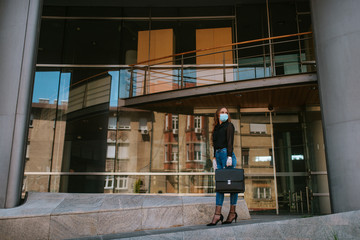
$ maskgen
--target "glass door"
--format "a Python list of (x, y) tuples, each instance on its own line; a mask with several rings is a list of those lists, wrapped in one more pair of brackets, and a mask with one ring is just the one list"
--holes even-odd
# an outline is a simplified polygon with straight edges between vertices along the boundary
[(280, 211), (298, 214), (310, 213), (310, 208), (311, 204), (310, 199), (310, 193), (307, 170), (309, 165), (309, 160), (307, 152), (306, 137), (304, 134), (303, 124), (301, 122), (300, 115), (297, 111), (292, 113), (276, 113), (272, 116), (274, 135), (274, 150), (276, 162), (279, 209)]

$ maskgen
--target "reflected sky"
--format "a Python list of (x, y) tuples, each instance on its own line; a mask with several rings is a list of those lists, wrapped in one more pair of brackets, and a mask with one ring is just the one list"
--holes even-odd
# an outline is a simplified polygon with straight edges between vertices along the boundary
[(112, 107), (116, 107), (118, 102), (118, 98), (119, 80), (119, 71), (110, 71), (108, 72), (111, 76), (111, 85), (110, 102), (110, 106)]
[[(71, 72), (49, 71), (37, 71), (35, 75), (34, 87), (32, 101), (34, 103), (39, 103), (39, 100), (49, 100), (49, 104), (54, 104), (54, 100), (58, 100), (60, 105), (64, 102), (68, 102), (70, 85), (71, 76)], [(127, 70), (121, 70), (119, 71), (110, 71), (108, 72), (111, 77), (110, 107), (116, 107), (118, 103), (119, 93), (123, 97), (128, 97), (128, 79), (130, 75)], [(122, 82), (119, 80), (121, 75)]]
[[(60, 71), (48, 71), (46, 72), (36, 72), (35, 75), (34, 88), (33, 93), (32, 102), (37, 103), (42, 99), (45, 100), (49, 100), (49, 104), (54, 104), (54, 100), (58, 100), (58, 92), (60, 94), (59, 98), (59, 102), (68, 101), (69, 91), (70, 80), (71, 74), (69, 73), (60, 73)], [(60, 78), (61, 80), (60, 85), (59, 84)], [(59, 91), (59, 87), (60, 87), (60, 92)]]
[(50, 103), (54, 103), (54, 99), (55, 101), (57, 99), (59, 83), (60, 76), (60, 72), (58, 71), (54, 71), (52, 72), (36, 72), (35, 77), (33, 95), (32, 102), (34, 102), (38, 103), (40, 98), (41, 99), (48, 99)]

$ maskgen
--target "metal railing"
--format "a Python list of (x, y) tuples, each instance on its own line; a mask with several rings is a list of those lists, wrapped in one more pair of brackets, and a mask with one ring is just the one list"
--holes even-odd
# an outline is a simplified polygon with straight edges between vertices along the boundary
[(211, 48), (195, 50), (162, 57), (141, 62), (129, 66), (130, 75), (128, 84), (129, 98), (133, 97), (155, 93), (220, 83), (278, 76), (311, 72), (315, 71), (314, 51), (312, 48), (312, 32), (301, 33), (251, 40)]

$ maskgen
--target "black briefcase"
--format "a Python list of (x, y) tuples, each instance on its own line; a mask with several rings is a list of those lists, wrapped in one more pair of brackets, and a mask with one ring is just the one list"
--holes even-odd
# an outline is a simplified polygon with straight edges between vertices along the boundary
[(244, 193), (245, 191), (244, 175), (244, 171), (243, 169), (239, 169), (233, 168), (234, 169), (225, 168), (223, 169), (217, 169), (215, 172), (215, 177), (216, 187), (215, 191), (217, 192), (228, 193)]

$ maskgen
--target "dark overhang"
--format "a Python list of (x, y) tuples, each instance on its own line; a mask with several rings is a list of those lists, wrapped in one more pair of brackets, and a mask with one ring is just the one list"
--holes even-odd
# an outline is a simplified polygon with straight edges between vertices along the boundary
[(317, 78), (316, 73), (309, 73), (305, 74), (301, 74), (251, 80), (247, 80), (209, 85), (170, 91), (151, 94), (124, 99), (120, 103), (122, 107), (134, 108), (162, 112), (168, 112), (190, 114), (194, 113), (194, 109), (201, 108), (215, 108), (219, 106), (223, 106), (241, 108), (266, 108), (270, 105), (276, 108), (282, 108), (301, 107), (307, 105), (319, 105), (319, 99), (317, 85)]
[[(110, 6), (133, 7), (178, 7), (189, 6), (193, 7), (208, 6), (232, 6), (238, 4), (265, 4), (264, 0), (195, 0), (197, 1), (189, 0), (176, 1), (166, 0), (138, 0), (134, 1), (124, 0), (44, 0), (44, 5), (53, 6)], [(272, 0), (272, 3), (277, 2), (289, 2), (289, 0)], [(294, 2), (303, 2), (307, 0), (297, 0)]]

